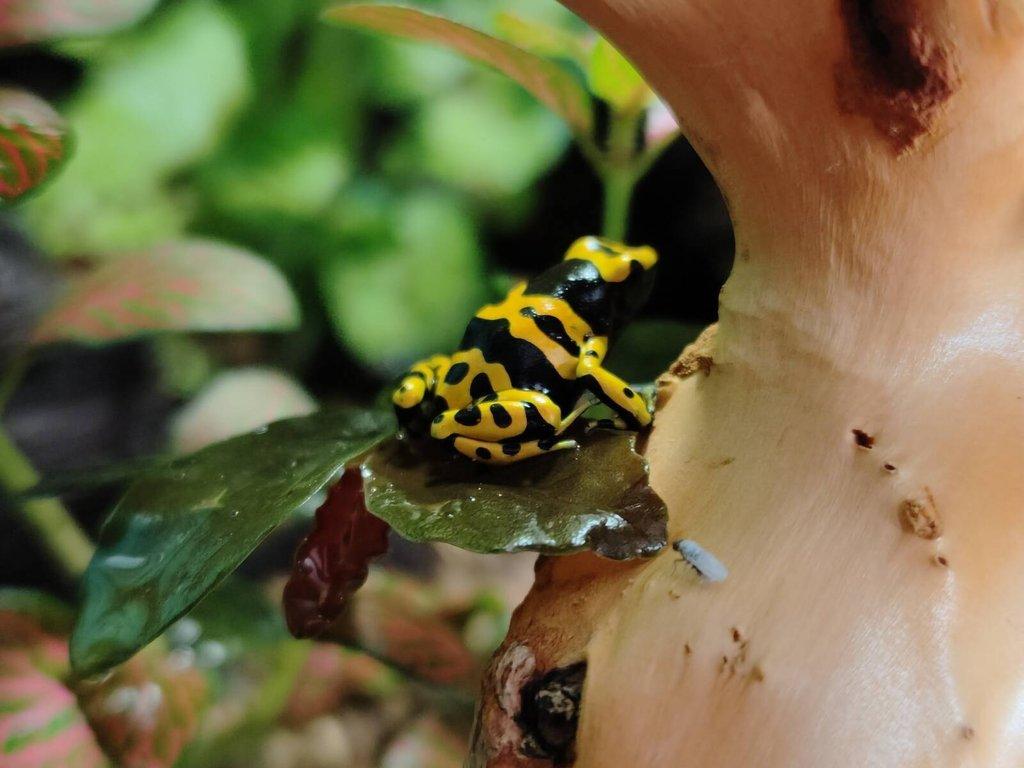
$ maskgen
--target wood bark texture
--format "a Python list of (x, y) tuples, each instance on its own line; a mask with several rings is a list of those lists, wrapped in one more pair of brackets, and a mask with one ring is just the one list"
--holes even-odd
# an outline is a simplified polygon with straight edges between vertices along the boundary
[(1024, 761), (1024, 15), (1017, 0), (565, 0), (627, 52), (676, 112), (687, 135), (712, 170), (728, 202), (738, 240), (735, 266), (720, 298), (720, 319), (663, 378), (656, 421), (646, 447), (654, 487), (670, 504), (670, 535), (694, 540), (724, 562), (731, 574), (720, 584), (704, 583), (669, 550), (649, 561), (622, 565), (587, 555), (545, 559), (486, 680), (471, 765), (539, 768), (553, 761), (523, 754), (522, 686), (563, 667), (586, 661), (574, 764), (583, 768), (843, 768), (1020, 767)]

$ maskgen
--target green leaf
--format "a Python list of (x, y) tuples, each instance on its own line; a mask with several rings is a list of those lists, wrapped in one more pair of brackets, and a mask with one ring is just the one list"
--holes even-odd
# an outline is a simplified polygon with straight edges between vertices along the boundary
[(250, 652), (262, 649), (275, 649), (280, 643), (292, 640), (286, 628), (278, 599), (273, 602), (261, 587), (234, 574), (225, 579), (185, 616), (169, 627), (164, 636), (172, 650), (191, 652), (199, 666), (206, 668), (218, 668), (222, 663), (232, 661)]
[(195, 395), (212, 378), (216, 371), (216, 362), (212, 353), (205, 347), (201, 338), (187, 333), (165, 333), (154, 339), (150, 349), (159, 372), (161, 388), (170, 395), (180, 398), (187, 398)]
[(174, 418), (171, 425), (171, 440), (174, 450), (180, 452), (194, 451), (213, 443), (250, 431), (274, 421), (290, 417), (306, 415), (316, 410), (316, 403), (298, 382), (282, 372), (263, 368), (249, 368), (223, 372), (216, 377), (187, 405)]
[(44, 632), (58, 636), (70, 634), (74, 619), (74, 613), (68, 605), (47, 594), (33, 590), (20, 588), (0, 588), (0, 613), (11, 613), (30, 617)]
[(451, 90), (426, 102), (413, 120), (411, 149), (398, 145), (405, 150), (398, 158), (388, 158), (395, 169), (420, 166), (429, 174), (481, 197), (498, 198), (504, 203), (508, 197), (526, 190), (551, 168), (565, 150), (569, 137), (562, 124), (519, 92), (481, 81), (467, 87)]
[(395, 108), (418, 108), (463, 83), (473, 71), (473, 64), (443, 48), (408, 44), (404, 39), (383, 38), (376, 41), (376, 57), (379, 70), (374, 82), (374, 99), (384, 106)]
[(392, 415), (348, 408), (277, 422), (264, 429), (211, 446), (144, 475), (129, 488), (102, 530), (100, 545), (83, 579), (84, 600), (70, 646), (73, 668), (82, 675), (100, 672), (131, 656), (192, 607), (225, 576), (233, 571), (269, 533), (330, 480), (344, 465), (370, 449), (394, 430)]
[(193, 240), (165, 244), (142, 252), (124, 255), (104, 262), (83, 277), (73, 281), (68, 291), (42, 319), (33, 336), (34, 344), (68, 341), (91, 344), (101, 344), (163, 331), (283, 330), (297, 326), (299, 308), (284, 278), (271, 264), (241, 249), (208, 241)]
[(83, 85), (64, 111), (75, 137), (75, 156), (58, 178), (25, 206), (26, 220), (35, 241), (50, 254), (61, 256), (96, 256), (106, 252), (143, 248), (181, 235), (191, 214), (188, 198), (177, 198), (169, 183), (180, 170), (205, 156), (217, 143), (249, 92), (249, 76), (244, 42), (235, 22), (221, 6), (209, 0), (188, 0), (173, 4), (139, 29), (104, 44), (86, 71)]
[(92, 0), (88, 3), (77, 0), (7, 0), (0, 9), (0, 46), (13, 45), (74, 36), (94, 35), (113, 31), (130, 25), (149, 13), (159, 0)]
[(43, 100), (27, 92), (0, 87), (0, 200), (10, 202), (37, 188), (51, 177), (62, 166), (68, 155), (70, 142), (67, 125), (63, 118)]
[(393, 223), (395, 245), (369, 254), (347, 253), (326, 263), (319, 279), (328, 312), (342, 341), (357, 357), (385, 375), (396, 374), (416, 358), (453, 347), (460, 338), (470, 317), (486, 298), (480, 251), (471, 219), (453, 200), (434, 194), (420, 194), (396, 201)]
[(685, 346), (695, 340), (703, 329), (704, 325), (683, 323), (669, 320), (636, 320), (628, 325), (612, 345), (606, 364), (607, 368), (629, 382), (648, 382), (656, 380), (677, 358)]
[(223, 157), (219, 157), (203, 174), (203, 184), (216, 207), (240, 218), (279, 215), (302, 217), (316, 216), (333, 201), (349, 175), (350, 162), (334, 131), (309, 110), (292, 106), (275, 109), (269, 116), (264, 105), (254, 110), (253, 119), (244, 121), (232, 136)]
[(646, 462), (633, 450), (634, 434), (595, 432), (582, 439), (581, 448), (531, 459), (505, 467), (490, 467), (455, 458), (446, 461), (426, 460), (404, 441), (393, 441), (368, 457), (364, 467), (367, 508), (405, 537), (416, 541), (439, 541), (482, 553), (528, 550), (557, 554), (589, 549), (615, 560), (652, 555), (666, 545), (666, 507), (647, 484)]
[(572, 75), (557, 64), (511, 44), (455, 22), (411, 8), (383, 5), (354, 4), (333, 7), (324, 13), (327, 19), (349, 25), (375, 30), (445, 46), (473, 60), (490, 65), (517, 82), (567, 123), (574, 132), (583, 137), (590, 137), (593, 125), (592, 106), (587, 92)]
[(37, 484), (16, 495), (16, 500), (25, 500), (58, 496), (73, 492), (107, 487), (124, 486), (133, 479), (157, 467), (164, 466), (172, 459), (162, 456), (153, 456), (129, 460), (122, 462), (93, 466), (45, 475)]
[(555, 26), (524, 18), (505, 11), (498, 13), (496, 20), (497, 30), (502, 37), (519, 47), (548, 58), (564, 58), (586, 67), (588, 56), (588, 47), (583, 37), (568, 32)]
[(591, 91), (608, 103), (619, 113), (632, 113), (640, 111), (654, 95), (641, 76), (629, 61), (610, 43), (601, 37), (592, 50), (587, 74)]

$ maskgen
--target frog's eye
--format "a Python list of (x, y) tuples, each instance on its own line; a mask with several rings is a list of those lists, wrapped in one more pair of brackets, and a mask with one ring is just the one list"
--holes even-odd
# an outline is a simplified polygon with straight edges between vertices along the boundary
[(616, 257), (622, 255), (629, 249), (618, 243), (595, 237), (591, 237), (587, 239), (587, 247), (592, 251), (612, 257)]
[(627, 250), (625, 247), (611, 241), (593, 236), (587, 236), (578, 239), (572, 244), (565, 255), (565, 259), (575, 259), (593, 261), (602, 257), (615, 257)]
[(643, 246), (634, 248), (619, 243), (591, 236), (581, 238), (572, 245), (566, 254), (565, 259), (589, 261), (596, 266), (605, 280), (609, 282), (621, 282), (635, 272), (650, 269), (657, 261), (657, 254), (651, 247)]

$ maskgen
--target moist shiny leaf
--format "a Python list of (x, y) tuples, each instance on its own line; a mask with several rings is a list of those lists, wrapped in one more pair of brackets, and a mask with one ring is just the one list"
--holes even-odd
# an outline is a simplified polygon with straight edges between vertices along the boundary
[(486, 466), (455, 458), (426, 458), (404, 441), (395, 440), (368, 457), (364, 466), (367, 507), (407, 538), (419, 541), (440, 541), (478, 552), (508, 552), (526, 550), (558, 554), (589, 548), (608, 558), (623, 559), (653, 555), (666, 545), (666, 507), (648, 485), (646, 463), (633, 449), (635, 435), (596, 431), (582, 438), (581, 447), (501, 467)]
[(70, 646), (74, 669), (81, 674), (97, 673), (129, 657), (199, 601), (220, 580), (235, 569), (266, 536), (351, 461), (394, 432), (391, 414), (353, 409), (340, 409), (278, 422), (266, 428), (213, 445), (142, 475), (128, 490), (103, 528), (99, 548), (84, 576), (84, 601)]
[(389, 525), (366, 510), (361, 477), (358, 471), (346, 471), (340, 480), (329, 489), (327, 498), (316, 512), (313, 528), (299, 546), (295, 556), (292, 572), (284, 589), (283, 602), (289, 630), (298, 638), (316, 637), (329, 627), (340, 615), (348, 601), (367, 578), (370, 561), (387, 552)]

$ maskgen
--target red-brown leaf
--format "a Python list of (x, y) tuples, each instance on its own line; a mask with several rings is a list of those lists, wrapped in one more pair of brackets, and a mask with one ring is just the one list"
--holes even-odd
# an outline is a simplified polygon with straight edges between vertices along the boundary
[(363, 494), (362, 478), (358, 469), (348, 469), (336, 484), (329, 489), (327, 498), (317, 511), (313, 529), (299, 547), (294, 560), (293, 570), (284, 591), (284, 605), (287, 624), (293, 635), (303, 638), (320, 636), (338, 619), (351, 596), (367, 580), (369, 561), (387, 552), (389, 526), (366, 510)]

